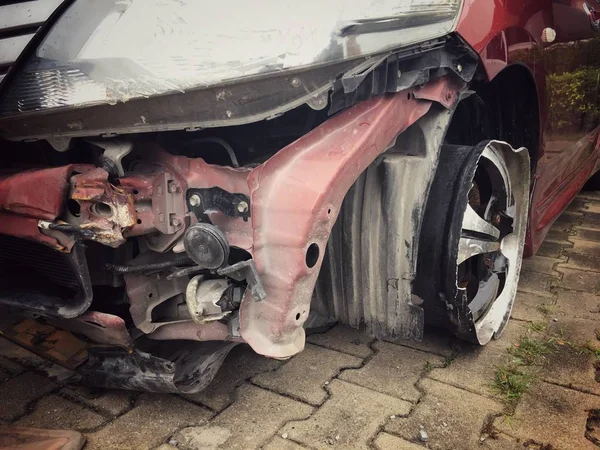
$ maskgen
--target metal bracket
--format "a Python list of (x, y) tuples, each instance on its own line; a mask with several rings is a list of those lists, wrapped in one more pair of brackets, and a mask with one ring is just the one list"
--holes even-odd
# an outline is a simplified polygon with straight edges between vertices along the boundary
[(231, 193), (219, 187), (213, 187), (204, 189), (188, 189), (187, 194), (187, 201), (189, 208), (199, 219), (205, 214), (212, 211), (218, 211), (230, 217), (242, 217), (245, 222), (250, 216), (250, 200), (246, 195), (239, 193)]
[(235, 280), (240, 281), (246, 280), (252, 296), (258, 301), (264, 300), (266, 297), (266, 292), (256, 268), (254, 261), (252, 259), (243, 261), (221, 268), (216, 272), (220, 275), (227, 276)]
[(174, 176), (169, 173), (165, 172), (156, 177), (154, 184), (154, 190), (152, 198), (152, 207), (154, 215), (154, 225), (157, 230), (164, 234), (174, 234), (184, 228), (185, 207), (179, 197), (182, 192), (182, 188)]
[(122, 163), (123, 158), (131, 152), (133, 148), (133, 143), (129, 141), (119, 140), (89, 140), (89, 142), (103, 149), (104, 149), (102, 159), (109, 172), (114, 173), (120, 177), (124, 177), (125, 173)]

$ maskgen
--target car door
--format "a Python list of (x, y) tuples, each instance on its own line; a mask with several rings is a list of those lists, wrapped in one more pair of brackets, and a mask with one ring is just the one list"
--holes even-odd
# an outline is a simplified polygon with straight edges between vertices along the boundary
[(541, 56), (546, 76), (548, 110), (544, 138), (544, 155), (540, 165), (543, 169), (538, 176), (537, 193), (541, 210), (537, 212), (546, 219), (541, 221), (542, 226), (546, 225), (556, 217), (575, 195), (591, 172), (598, 154), (597, 144), (600, 121), (600, 36), (598, 32), (600, 25), (600, 3), (596, 0), (553, 0), (554, 29), (545, 32), (546, 43)]

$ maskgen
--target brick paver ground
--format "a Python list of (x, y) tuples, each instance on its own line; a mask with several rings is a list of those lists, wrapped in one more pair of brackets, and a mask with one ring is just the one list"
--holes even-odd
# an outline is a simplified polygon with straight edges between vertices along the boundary
[[(79, 430), (89, 439), (85, 449), (129, 449), (190, 450), (227, 448), (238, 449), (367, 448), (383, 450), (400, 449), (505, 449), (572, 450), (599, 448), (600, 430), (600, 350), (600, 193), (582, 193), (553, 227), (537, 256), (525, 261), (513, 318), (501, 339), (481, 349), (461, 342), (444, 332), (427, 328), (423, 342), (380, 343), (352, 329), (339, 325), (325, 333), (308, 336), (306, 351), (285, 362), (263, 358), (241, 346), (233, 350), (214, 382), (201, 394), (186, 396), (95, 390), (59, 384), (38, 375), (40, 359), (0, 339), (0, 377), (0, 423)], [(509, 400), (494, 382), (503, 366), (524, 363), (514, 350), (523, 347), (525, 338), (549, 344), (549, 350), (523, 366), (529, 387), (520, 398)], [(65, 380), (70, 374), (59, 374)]]

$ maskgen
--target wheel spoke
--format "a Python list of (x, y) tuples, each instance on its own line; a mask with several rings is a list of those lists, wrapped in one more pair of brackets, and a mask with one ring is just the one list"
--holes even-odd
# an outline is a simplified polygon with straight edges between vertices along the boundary
[(506, 195), (509, 200), (512, 196), (510, 178), (506, 164), (502, 160), (498, 153), (490, 148), (491, 147), (487, 147), (482, 151), (481, 157), (488, 160), (495, 166), (499, 173), (501, 177), (503, 182)]
[(465, 211), (462, 226), (462, 230), (467, 232), (465, 234), (472, 236), (473, 234), (482, 235), (482, 239), (487, 237), (490, 240), (497, 240), (500, 236), (500, 231), (490, 223), (479, 216), (471, 206), (468, 203)]
[(491, 241), (475, 238), (461, 237), (459, 242), (458, 257), (457, 264), (460, 264), (469, 258), (478, 254), (494, 252), (500, 250), (500, 243), (496, 241)]
[(478, 291), (477, 293), (469, 305), (469, 307), (474, 316), (475, 321), (476, 320), (485, 313), (490, 305), (495, 299), (497, 297), (500, 286), (500, 281), (497, 274), (492, 274), (489, 279), (484, 282), (480, 282)]

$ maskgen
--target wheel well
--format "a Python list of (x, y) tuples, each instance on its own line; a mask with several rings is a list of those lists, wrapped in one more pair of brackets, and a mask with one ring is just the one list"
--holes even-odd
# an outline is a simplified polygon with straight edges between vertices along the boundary
[(508, 142), (515, 148), (526, 147), (530, 155), (532, 174), (537, 166), (540, 134), (539, 106), (536, 86), (533, 78), (527, 68), (521, 65), (512, 65), (503, 70), (490, 82), (480, 82), (473, 84), (470, 88), (476, 92), (460, 102), (453, 117), (446, 136), (446, 143), (460, 145), (475, 145), (483, 140), (496, 139)]

